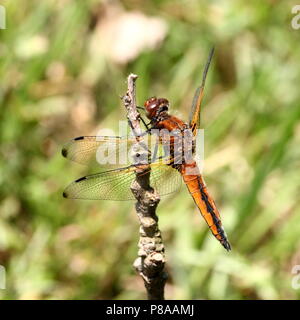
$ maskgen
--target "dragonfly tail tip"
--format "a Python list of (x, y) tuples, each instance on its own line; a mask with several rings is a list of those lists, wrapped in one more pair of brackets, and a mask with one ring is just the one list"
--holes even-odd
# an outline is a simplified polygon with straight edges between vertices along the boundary
[(230, 243), (226, 240), (223, 242), (222, 243), (223, 246), (228, 252), (231, 251), (231, 247)]

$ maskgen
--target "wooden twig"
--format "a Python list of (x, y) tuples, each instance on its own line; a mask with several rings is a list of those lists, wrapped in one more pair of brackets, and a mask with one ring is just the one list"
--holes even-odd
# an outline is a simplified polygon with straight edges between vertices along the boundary
[(128, 77), (128, 89), (126, 94), (123, 98), (123, 103), (127, 110), (127, 117), (131, 128), (136, 138), (136, 151), (134, 155), (134, 161), (140, 163), (144, 164), (136, 169), (136, 178), (131, 185), (131, 189), (137, 201), (136, 206), (135, 205), (140, 224), (140, 237), (138, 245), (138, 257), (133, 264), (136, 270), (143, 278), (147, 294), (149, 300), (164, 300), (164, 289), (167, 278), (167, 274), (164, 270), (165, 261), (164, 246), (162, 242), (161, 233), (158, 227), (158, 218), (156, 214), (156, 208), (160, 200), (158, 193), (152, 188), (149, 183), (150, 175), (149, 166), (145, 160), (149, 160), (149, 152), (142, 148), (143, 142), (143, 137), (139, 135), (142, 133), (140, 125), (140, 115), (137, 110), (136, 106), (135, 91), (135, 83), (137, 76), (131, 73)]

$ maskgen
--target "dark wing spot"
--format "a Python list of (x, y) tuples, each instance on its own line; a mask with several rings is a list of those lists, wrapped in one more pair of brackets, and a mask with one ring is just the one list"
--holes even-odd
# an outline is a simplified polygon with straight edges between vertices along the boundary
[(84, 138), (84, 136), (82, 136), (74, 138), (75, 142), (77, 140), (83, 140)]
[(62, 152), (62, 156), (67, 157), (68, 153), (67, 149), (65, 148), (63, 148), (61, 154)]
[(64, 193), (62, 194), (64, 198), (68, 198), (68, 194), (66, 192), (62, 192)]
[(74, 182), (77, 183), (81, 181), (86, 179), (86, 177), (82, 177), (78, 179)]

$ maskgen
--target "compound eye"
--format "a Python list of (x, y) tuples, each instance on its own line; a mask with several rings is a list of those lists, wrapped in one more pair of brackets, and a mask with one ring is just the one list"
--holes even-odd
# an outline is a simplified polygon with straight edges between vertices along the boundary
[(144, 106), (146, 107), (150, 107), (151, 104), (155, 104), (153, 103), (158, 99), (156, 97), (153, 97), (149, 98), (149, 99), (145, 101)]
[(169, 105), (169, 101), (168, 100), (164, 98), (160, 98), (159, 101), (159, 106), (160, 104), (161, 108), (163, 108), (167, 107), (168, 109)]

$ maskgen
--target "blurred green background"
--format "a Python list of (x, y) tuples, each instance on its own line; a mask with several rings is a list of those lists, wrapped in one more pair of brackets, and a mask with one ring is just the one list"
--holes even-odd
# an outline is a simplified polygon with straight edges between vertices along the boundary
[(102, 128), (118, 129), (118, 120), (125, 120), (124, 109), (119, 98), (126, 90), (126, 77), (131, 72), (138, 74), (137, 90), (139, 105), (152, 94), (170, 99), (173, 112), (187, 120), (194, 91), (200, 82), (202, 70), (211, 45), (216, 44), (216, 52), (207, 81), (201, 127), (205, 129), (205, 178), (210, 191), (219, 207), (224, 225), (233, 248), (228, 254), (212, 236), (185, 188), (161, 201), (157, 211), (166, 248), (167, 266), (170, 278), (166, 287), (166, 299), (298, 299), (300, 291), (292, 288), (292, 267), (300, 263), (300, 208), (298, 203), (300, 190), (300, 109), (299, 104), (300, 62), (300, 32), (291, 28), (293, 1), (259, 0), (250, 1), (140, 0), (109, 1), (91, 0), (79, 1), (63, 0), (23, 1), (0, 1), (6, 8), (7, 28), (0, 31), (1, 122), (0, 193), (0, 264), (6, 268), (6, 290), (0, 290), (1, 299), (145, 299), (145, 292), (142, 281), (134, 272), (132, 264), (137, 254), (138, 224), (133, 202), (83, 201), (62, 199), (61, 192), (68, 183), (87, 173), (88, 169), (64, 159), (60, 154), (62, 145), (71, 138), (82, 135), (92, 135)]

